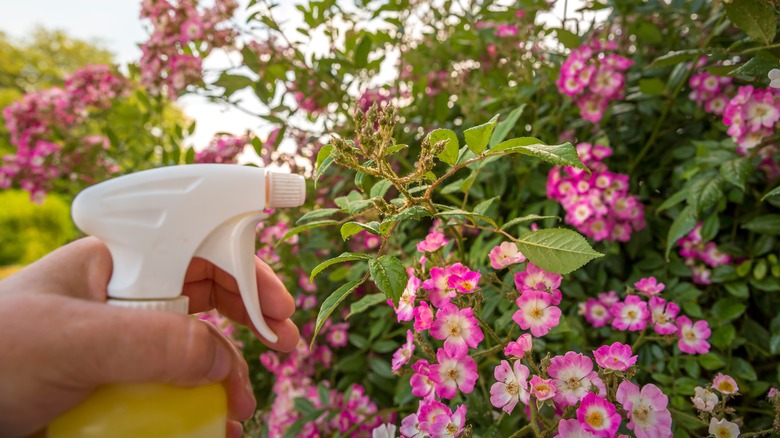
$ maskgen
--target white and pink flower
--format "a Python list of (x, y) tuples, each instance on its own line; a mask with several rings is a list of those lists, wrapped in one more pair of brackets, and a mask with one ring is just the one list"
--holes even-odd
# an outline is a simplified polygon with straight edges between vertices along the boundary
[(602, 380), (593, 369), (593, 363), (591, 359), (579, 353), (569, 351), (563, 356), (556, 356), (550, 359), (550, 365), (547, 370), (548, 374), (553, 378), (556, 388), (556, 394), (554, 398), (556, 405), (561, 406), (574, 406), (588, 394), (594, 386), (599, 389), (599, 394), (606, 395), (606, 389)]
[(615, 406), (605, 399), (593, 393), (588, 393), (583, 399), (576, 412), (578, 421), (584, 430), (594, 433), (597, 436), (610, 438), (615, 436), (622, 421), (620, 414), (618, 414)]
[(508, 361), (502, 360), (500, 365), (496, 366), (494, 373), (497, 382), (492, 385), (491, 390), (491, 402), (494, 407), (501, 408), (506, 412), (511, 414), (518, 402), (522, 402), (528, 404), (530, 397), (527, 380), (530, 373), (528, 368), (519, 361), (515, 361), (511, 367)]
[(435, 383), (435, 387), (436, 395), (442, 398), (454, 398), (459, 388), (461, 392), (468, 394), (473, 391), (475, 383), (478, 377), (476, 362), (471, 357), (466, 355), (458, 357), (450, 355), (445, 349), (440, 348), (437, 352), (437, 356), (438, 364), (431, 365), (429, 378)]
[(633, 431), (638, 438), (664, 438), (673, 436), (671, 428), (672, 423), (671, 414), (667, 408), (668, 404), (668, 398), (659, 388), (650, 383), (641, 388), (627, 380), (620, 383), (617, 390), (616, 398), (626, 411), (629, 421), (628, 428)]
[(610, 345), (604, 345), (593, 351), (597, 364), (601, 367), (607, 369), (619, 371), (624, 371), (635, 364), (638, 358), (637, 354), (632, 356), (632, 351), (630, 346), (619, 342), (616, 342)]
[(516, 300), (519, 310), (514, 313), (513, 319), (523, 330), (530, 330), (532, 335), (536, 337), (540, 337), (546, 335), (550, 330), (558, 325), (561, 317), (561, 312), (559, 308), (551, 304), (552, 300), (552, 295), (547, 293), (534, 290), (524, 290), (521, 296)]
[(711, 335), (711, 331), (706, 320), (701, 320), (694, 323), (686, 316), (679, 316), (676, 321), (678, 330), (677, 334), (679, 338), (678, 345), (679, 349), (683, 352), (691, 354), (706, 354), (710, 350), (710, 345), (707, 341)]
[(392, 363), (391, 369), (395, 371), (400, 369), (411, 357), (415, 349), (414, 339), (414, 335), (411, 330), (407, 330), (406, 337), (406, 343), (401, 347), (393, 354)]
[(502, 269), (508, 266), (526, 261), (526, 257), (518, 250), (517, 245), (513, 242), (504, 242), (490, 250), (489, 258), (492, 268), (496, 270)]

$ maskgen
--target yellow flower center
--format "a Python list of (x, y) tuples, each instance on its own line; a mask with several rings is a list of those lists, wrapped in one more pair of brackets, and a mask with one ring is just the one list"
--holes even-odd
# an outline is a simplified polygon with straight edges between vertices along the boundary
[(506, 385), (506, 392), (511, 395), (514, 396), (518, 394), (519, 392), (519, 386), (517, 383), (513, 381)]
[(599, 427), (603, 425), (604, 423), (604, 419), (601, 413), (597, 411), (593, 411), (587, 415), (586, 420), (587, 424), (594, 427)]

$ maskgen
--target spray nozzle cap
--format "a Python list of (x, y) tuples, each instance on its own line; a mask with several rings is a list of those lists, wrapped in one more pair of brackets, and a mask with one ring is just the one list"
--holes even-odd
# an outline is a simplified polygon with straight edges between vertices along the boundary
[(306, 190), (304, 178), (300, 175), (283, 173), (267, 172), (266, 175), (267, 180), (266, 187), (266, 202), (267, 208), (278, 208), (297, 207), (304, 203)]

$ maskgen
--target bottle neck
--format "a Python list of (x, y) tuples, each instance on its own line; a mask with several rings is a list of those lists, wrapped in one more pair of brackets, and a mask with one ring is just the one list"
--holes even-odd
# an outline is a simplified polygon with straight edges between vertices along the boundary
[(183, 295), (169, 299), (140, 299), (136, 300), (132, 299), (124, 299), (110, 298), (107, 300), (107, 304), (120, 307), (131, 308), (151, 309), (183, 314), (188, 314), (189, 301), (189, 297)]

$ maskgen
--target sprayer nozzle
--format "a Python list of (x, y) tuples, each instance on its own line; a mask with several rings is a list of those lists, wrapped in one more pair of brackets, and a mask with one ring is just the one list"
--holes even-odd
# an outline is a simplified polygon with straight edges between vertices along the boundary
[(268, 208), (282, 208), (302, 206), (304, 202), (306, 190), (304, 178), (299, 175), (283, 173), (266, 172), (267, 200), (266, 204)]

